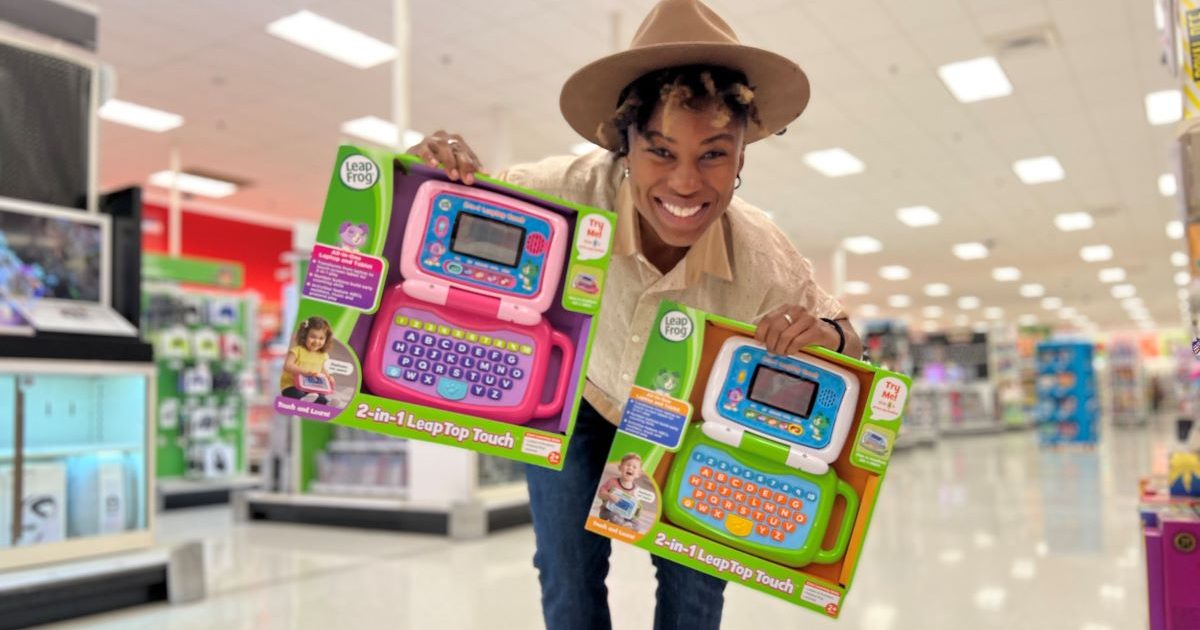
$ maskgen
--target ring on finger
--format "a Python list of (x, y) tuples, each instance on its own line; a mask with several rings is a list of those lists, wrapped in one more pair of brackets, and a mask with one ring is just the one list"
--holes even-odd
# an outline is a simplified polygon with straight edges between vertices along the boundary
[(783, 313), (782, 315), (783, 317), (788, 323), (790, 325), (794, 324), (794, 321), (792, 317), (787, 313)]
[(460, 141), (456, 139), (452, 138), (446, 140), (447, 145), (449, 145), (453, 149), (456, 145), (460, 144)]

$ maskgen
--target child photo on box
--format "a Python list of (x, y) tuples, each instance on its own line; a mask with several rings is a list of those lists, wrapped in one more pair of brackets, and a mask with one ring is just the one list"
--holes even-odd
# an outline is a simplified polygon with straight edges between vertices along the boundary
[[(640, 456), (634, 453), (627, 453), (615, 465), (609, 464), (606, 468), (601, 480), (592, 514), (599, 518), (640, 533), (646, 531), (652, 525), (657, 509), (657, 495), (648, 477), (643, 473), (642, 460)], [(643, 502), (640, 497), (648, 494), (655, 497), (653, 501)]]
[[(537, 163), (512, 166), (495, 176), (501, 180), (574, 202), (616, 212), (612, 253), (583, 396), (562, 471), (526, 468), (544, 616), (548, 630), (610, 629), (612, 624), (605, 581), (609, 568), (610, 540), (584, 529), (620, 418), (661, 300), (668, 299), (727, 318), (758, 323), (757, 339), (775, 354), (792, 354), (811, 344), (859, 357), (863, 348), (840, 303), (814, 282), (812, 265), (766, 213), (734, 195), (742, 185), (747, 145), (782, 133), (804, 110), (811, 94), (807, 77), (797, 64), (781, 55), (740, 43), (733, 29), (712, 9), (697, 0), (662, 0), (654, 5), (635, 34), (629, 49), (590, 63), (566, 80), (560, 96), (560, 108), (569, 126), (598, 148), (582, 156), (549, 157)], [(658, 583), (654, 629), (714, 630), (720, 626), (725, 582), (655, 555)], [(472, 184), (476, 172), (486, 172), (468, 143), (459, 135), (438, 130), (408, 150), (432, 166), (442, 166), (450, 179)]]
[(323, 318), (315, 316), (303, 320), (298, 327), (287, 355), (280, 381), (280, 395), (289, 398), (308, 401), (343, 409), (354, 394), (353, 384), (356, 380), (352, 371), (344, 380), (351, 384), (339, 388), (330, 368), (331, 364), (353, 367), (351, 353), (343, 344), (334, 338), (329, 322)]

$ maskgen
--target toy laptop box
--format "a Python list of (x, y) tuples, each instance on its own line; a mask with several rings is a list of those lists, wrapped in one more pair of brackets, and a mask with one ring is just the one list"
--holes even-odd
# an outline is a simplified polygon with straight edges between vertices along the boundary
[(283, 413), (401, 437), (451, 445), (559, 469), (582, 391), (593, 329), (607, 268), (615, 214), (560, 200), (482, 176), (471, 186), (447, 180), (443, 171), (424, 166), (419, 158), (341, 146), (314, 248), (305, 273), (297, 321), (291, 330), (289, 352), (304, 351), (305, 367), (282, 378), (275, 408)]
[(671, 302), (662, 302), (586, 525), (590, 531), (632, 544), (710, 575), (748, 586), (836, 618), (850, 584), (895, 441), (911, 383), (909, 378), (818, 347), (796, 356), (774, 356), (753, 338), (754, 327)]

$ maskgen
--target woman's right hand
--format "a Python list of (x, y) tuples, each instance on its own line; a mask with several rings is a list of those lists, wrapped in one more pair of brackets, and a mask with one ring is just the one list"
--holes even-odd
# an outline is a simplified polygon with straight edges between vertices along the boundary
[(438, 130), (407, 150), (407, 153), (419, 156), (431, 167), (442, 166), (451, 180), (459, 180), (468, 185), (474, 183), (474, 174), (478, 172), (483, 173), (482, 165), (472, 149), (459, 135)]

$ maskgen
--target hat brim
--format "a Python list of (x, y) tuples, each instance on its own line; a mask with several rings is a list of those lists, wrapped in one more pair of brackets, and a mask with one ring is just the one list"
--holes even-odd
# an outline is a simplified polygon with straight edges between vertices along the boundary
[[(583, 67), (566, 80), (560, 94), (560, 108), (565, 119), (575, 131), (588, 140), (603, 145), (607, 144), (597, 137), (598, 127), (613, 116), (621, 90), (638, 78), (652, 71), (686, 65), (712, 65), (737, 70), (745, 74), (755, 93), (754, 101), (761, 125), (750, 125), (746, 131), (745, 142), (750, 143), (778, 132), (802, 114), (809, 101), (810, 89), (807, 76), (796, 63), (778, 54), (758, 48), (737, 44), (707, 43), (673, 43), (655, 45), (623, 51), (597, 60)], [(617, 146), (604, 146), (611, 150), (618, 150)]]

